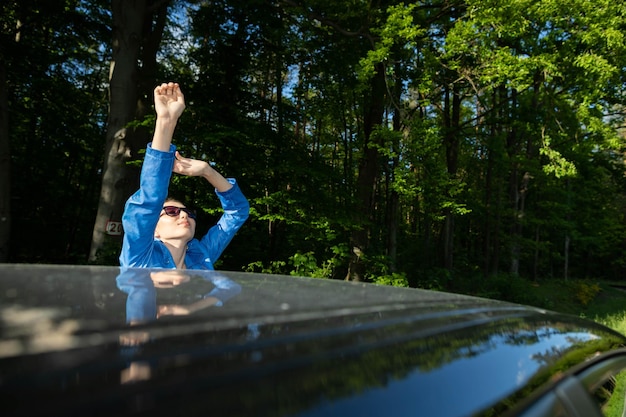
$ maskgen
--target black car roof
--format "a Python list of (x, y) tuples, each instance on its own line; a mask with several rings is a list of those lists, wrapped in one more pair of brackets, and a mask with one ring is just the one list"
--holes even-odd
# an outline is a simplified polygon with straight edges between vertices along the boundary
[[(277, 416), (386, 415), (393, 406), (393, 415), (415, 415), (416, 406), (425, 415), (457, 416), (508, 410), (529, 392), (583, 366), (589, 360), (624, 345), (624, 336), (592, 322), (531, 307), (448, 293), (310, 278), (233, 272), (126, 269), (111, 267), (26, 265), (0, 266), (0, 392), (12, 398), (10, 411), (34, 415), (58, 414), (123, 415), (155, 411), (186, 415), (204, 414), (208, 410), (228, 416), (273, 415)], [(163, 307), (205, 306), (186, 315), (159, 315)], [(136, 364), (145, 374), (125, 377)]]

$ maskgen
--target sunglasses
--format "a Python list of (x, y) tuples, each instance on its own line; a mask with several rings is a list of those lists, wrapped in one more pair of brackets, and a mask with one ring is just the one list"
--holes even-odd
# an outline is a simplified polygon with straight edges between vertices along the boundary
[(183, 211), (187, 214), (188, 217), (192, 219), (196, 219), (196, 215), (195, 211), (185, 208), (174, 206), (167, 206), (163, 207), (164, 214), (165, 214), (171, 217), (175, 217), (179, 216), (180, 212)]

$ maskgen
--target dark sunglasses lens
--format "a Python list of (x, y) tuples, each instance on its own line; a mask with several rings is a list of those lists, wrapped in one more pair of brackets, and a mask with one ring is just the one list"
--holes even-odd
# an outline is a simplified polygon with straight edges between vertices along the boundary
[(167, 206), (162, 209), (164, 210), (166, 215), (171, 216), (178, 216), (181, 210), (181, 208), (172, 206)]
[(184, 208), (180, 210), (183, 210), (186, 214), (187, 212), (188, 217), (192, 219), (196, 219), (196, 216), (195, 211), (194, 211), (190, 209)]
[(196, 215), (194, 211), (186, 208), (182, 208), (173, 206), (167, 206), (163, 208), (163, 209), (166, 215), (174, 217), (179, 215), (181, 211), (181, 210), (185, 212), (189, 218), (196, 219)]

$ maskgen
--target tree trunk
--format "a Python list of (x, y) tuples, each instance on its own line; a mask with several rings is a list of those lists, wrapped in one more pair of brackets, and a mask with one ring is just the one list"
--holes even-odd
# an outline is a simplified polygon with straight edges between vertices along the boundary
[[(389, 183), (387, 188), (389, 196), (386, 207), (387, 213), (386, 219), (387, 223), (387, 255), (389, 259), (389, 268), (392, 273), (396, 272), (397, 253), (400, 207), (400, 200), (398, 192), (394, 189), (393, 184), (395, 180), (395, 170), (400, 162), (398, 156), (394, 156), (391, 161), (391, 166), (389, 170)], [(402, 128), (401, 110), (398, 106), (394, 106), (392, 119), (394, 132), (400, 132)], [(401, 103), (402, 83), (396, 82), (393, 92), (393, 103)], [(400, 155), (400, 145), (395, 138), (393, 144), (393, 150), (396, 155)], [(393, 71), (398, 75), (401, 71), (400, 66), (397, 63)]]
[[(525, 214), (525, 198), (530, 177), (529, 172), (520, 177), (520, 170), (518, 162), (514, 162), (511, 169), (510, 178), (510, 200), (513, 211), (513, 216), (510, 227), (510, 274), (514, 276), (518, 276), (519, 272), (521, 252), (521, 243), (523, 228), (523, 218)], [(519, 158), (520, 150), (520, 143), (517, 132), (514, 126), (510, 128), (507, 138), (507, 150), (510, 160), (514, 161)], [(512, 89), (509, 103), (503, 99), (502, 101), (504, 108), (509, 108), (508, 114), (515, 112), (517, 107), (517, 91)], [(506, 94), (506, 89), (502, 87), (503, 98)]]
[(387, 254), (390, 263), (389, 268), (392, 273), (397, 271), (397, 257), (398, 239), (399, 219), (400, 205), (398, 193), (393, 189), (390, 193), (389, 199), (387, 203), (387, 210), (388, 214), (387, 221)]
[[(450, 179), (456, 179), (458, 168), (459, 140), (459, 129), (461, 109), (461, 98), (458, 84), (454, 84), (451, 92), (447, 89), (444, 99), (444, 117), (445, 131), (444, 142), (446, 153), (447, 172)], [(450, 209), (446, 209), (443, 236), (444, 248), (443, 252), (444, 256), (444, 267), (451, 271), (453, 267), (454, 243), (454, 214)], [(450, 95), (452, 95), (452, 103), (450, 103)]]
[(135, 117), (137, 106), (138, 61), (143, 32), (143, 26), (147, 12), (145, 0), (112, 0), (113, 29), (113, 54), (109, 77), (109, 96), (110, 104), (106, 137), (105, 156), (101, 191), (96, 219), (93, 231), (89, 262), (97, 262), (100, 250), (104, 249), (107, 236), (107, 223), (112, 222), (121, 222), (124, 203), (128, 196), (128, 174), (126, 164), (131, 154), (131, 150), (128, 136), (130, 132), (127, 126)]
[(540, 227), (536, 225), (535, 230), (535, 246), (534, 250), (533, 273), (533, 281), (537, 281), (538, 279), (539, 265), (539, 257), (540, 253), (539, 249), (540, 241)]
[[(570, 264), (569, 259), (570, 252), (571, 236), (569, 230), (566, 230), (564, 242), (563, 257), (563, 279), (568, 281), (569, 275), (569, 268)], [(567, 201), (567, 205), (566, 222), (568, 229), (571, 222), (571, 183), (569, 179), (566, 179)]]
[(10, 200), (11, 196), (10, 187), (11, 183), (10, 178), (10, 149), (8, 119), (8, 87), (6, 79), (6, 68), (3, 61), (0, 61), (0, 262), (4, 263), (9, 261), (9, 250), (10, 228), (11, 223)]
[(569, 261), (570, 243), (571, 239), (569, 234), (566, 234), (564, 241), (564, 250), (563, 271), (563, 278), (564, 280), (568, 280), (569, 276)]
[(352, 252), (348, 270), (345, 280), (356, 281), (362, 281), (364, 277), (364, 264), (361, 259), (369, 246), (370, 230), (370, 222), (373, 216), (376, 185), (379, 172), (379, 154), (377, 146), (369, 146), (373, 139), (372, 134), (375, 127), (381, 124), (384, 111), (385, 83), (384, 67), (380, 63), (372, 80), (368, 99), (366, 103), (364, 119), (364, 151), (359, 166), (356, 188), (356, 196), (359, 206), (357, 210), (361, 224), (360, 228), (352, 232), (351, 241)]

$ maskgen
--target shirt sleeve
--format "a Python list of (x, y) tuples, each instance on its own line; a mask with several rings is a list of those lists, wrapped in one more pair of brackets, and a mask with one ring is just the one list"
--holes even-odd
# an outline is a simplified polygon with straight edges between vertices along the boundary
[(207, 294), (205, 294), (203, 298), (212, 297), (217, 298), (218, 302), (214, 305), (221, 306), (233, 297), (237, 295), (241, 292), (241, 287), (239, 284), (220, 274), (214, 274), (204, 278), (211, 282), (215, 287), (212, 291)]
[(219, 258), (234, 236), (248, 218), (250, 209), (248, 201), (241, 191), (235, 179), (229, 178), (228, 181), (234, 186), (224, 192), (215, 191), (222, 205), (223, 213), (216, 225), (210, 228), (206, 235), (201, 238), (200, 243), (205, 249), (212, 263), (214, 263)]
[(126, 323), (137, 322), (147, 322), (156, 320), (157, 316), (156, 307), (156, 290), (147, 270), (143, 269), (121, 268), (121, 272), (116, 279), (117, 285), (119, 289), (127, 294), (126, 307)]
[(153, 149), (148, 143), (140, 177), (140, 188), (127, 200), (122, 218), (124, 233), (120, 262), (120, 266), (144, 266), (149, 258), (154, 246), (154, 234), (161, 210), (164, 202), (167, 197), (168, 189), (173, 167), (176, 147), (171, 144), (169, 153)]

